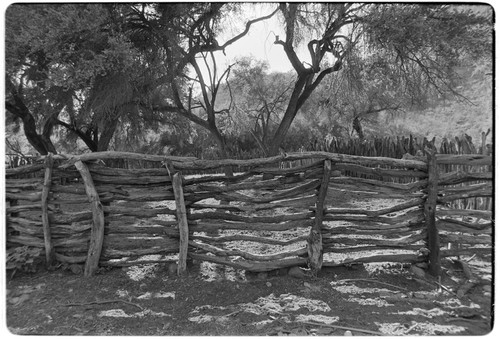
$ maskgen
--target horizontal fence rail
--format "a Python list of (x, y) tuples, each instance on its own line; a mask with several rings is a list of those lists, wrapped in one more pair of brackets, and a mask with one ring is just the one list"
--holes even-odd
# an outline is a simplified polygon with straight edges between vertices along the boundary
[[(85, 275), (92, 275), (99, 266), (125, 266), (140, 262), (179, 261), (179, 274), (184, 270), (186, 258), (209, 261), (251, 271), (267, 271), (293, 266), (308, 266), (314, 274), (322, 267), (374, 262), (428, 262), (438, 268), (440, 257), (468, 254), (492, 255), (492, 156), (476, 154), (462, 155), (430, 154), (403, 159), (347, 155), (320, 151), (290, 153), (269, 158), (208, 160), (185, 157), (149, 155), (124, 152), (100, 152), (77, 155), (51, 155), (38, 158), (33, 164), (6, 170), (7, 249), (22, 246), (44, 248), (47, 265), (59, 262), (85, 264)], [(162, 167), (129, 169), (108, 167), (105, 162), (119, 159), (156, 162)], [(234, 175), (182, 175), (183, 171), (214, 169), (221, 170), (230, 166)], [(296, 166), (283, 168), (282, 163), (296, 162)]]

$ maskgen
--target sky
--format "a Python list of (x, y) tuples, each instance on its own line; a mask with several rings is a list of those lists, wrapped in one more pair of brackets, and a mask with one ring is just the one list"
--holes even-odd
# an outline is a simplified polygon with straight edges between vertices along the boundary
[[(216, 55), (218, 65), (229, 65), (233, 63), (235, 59), (244, 56), (252, 56), (259, 60), (263, 60), (269, 63), (269, 70), (273, 72), (284, 72), (293, 71), (293, 68), (284, 51), (282, 46), (274, 44), (277, 35), (282, 41), (286, 37), (283, 25), (280, 21), (281, 15), (279, 12), (270, 18), (253, 24), (246, 35), (226, 48), (225, 55), (221, 52)], [(238, 15), (231, 16), (222, 23), (222, 33), (218, 37), (218, 41), (221, 45), (229, 39), (244, 31), (245, 25), (248, 21), (268, 15), (276, 9), (277, 3), (244, 3), (242, 12)], [(303, 43), (302, 46), (296, 46), (295, 51), (300, 60), (304, 62), (310, 62), (310, 56), (306, 46)], [(325, 59), (333, 59), (333, 56), (327, 53)], [(331, 62), (336, 60), (327, 60)]]
[(285, 72), (293, 69), (284, 52), (282, 46), (274, 44), (275, 38), (275, 34), (280, 34), (281, 30), (276, 18), (274, 17), (265, 21), (254, 24), (247, 35), (227, 48), (226, 53), (228, 59), (233, 59), (239, 56), (246, 55), (251, 55), (258, 59), (264, 60), (268, 62), (271, 70)]
[[(294, 69), (288, 60), (282, 46), (274, 44), (275, 36), (278, 35), (283, 39), (285, 34), (279, 22), (276, 13), (272, 18), (258, 22), (252, 25), (247, 35), (226, 48), (226, 58), (221, 52), (218, 56), (219, 60), (228, 64), (232, 63), (237, 58), (243, 56), (254, 56), (256, 59), (268, 61), (271, 71), (284, 72)], [(247, 21), (253, 19), (269, 14), (275, 9), (276, 4), (267, 4), (257, 3), (252, 6), (247, 6), (244, 11), (240, 16), (228, 19), (227, 23), (222, 24), (226, 26), (224, 29), (224, 34), (220, 36), (219, 43), (221, 44), (244, 30), (244, 26)]]

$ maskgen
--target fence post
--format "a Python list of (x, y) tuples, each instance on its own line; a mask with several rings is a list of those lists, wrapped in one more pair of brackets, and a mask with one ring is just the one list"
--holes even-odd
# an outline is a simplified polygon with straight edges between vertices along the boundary
[(85, 190), (91, 204), (92, 216), (93, 220), (91, 232), (89, 248), (84, 271), (84, 276), (87, 277), (92, 276), (97, 270), (102, 250), (104, 235), (105, 222), (103, 208), (101, 203), (90, 172), (85, 164), (80, 159), (74, 164), (78, 171), (79, 171), (84, 183)]
[(54, 162), (52, 153), (48, 153), (46, 157), (44, 162), (45, 170), (44, 181), (42, 191), (41, 200), (42, 222), (44, 238), (44, 242), (46, 259), (46, 263), (47, 267), (52, 266), (55, 260), (55, 251), (52, 243), (50, 225), (48, 209), (49, 191), (50, 192), (52, 177), (53, 162)]
[(437, 199), (437, 186), (439, 177), (435, 150), (427, 148), (425, 151), (427, 155), (428, 167), (428, 177), (427, 198), (424, 204), (424, 215), (427, 228), (427, 232), (428, 236), (427, 241), (428, 249), (430, 250), (429, 259), (430, 264), (429, 269), (430, 274), (436, 277), (440, 275), (441, 268), (440, 261), (440, 248), (439, 233), (436, 224), (435, 216)]
[(187, 259), (189, 236), (189, 231), (187, 217), (182, 185), (182, 177), (180, 173), (176, 173), (172, 163), (169, 161), (164, 161), (163, 164), (166, 168), (172, 181), (172, 185), (175, 199), (177, 220), (178, 221), (179, 233), (180, 237), (179, 242), (179, 255), (177, 273), (179, 276), (184, 274), (187, 269)]
[(172, 183), (173, 187), (176, 205), (176, 209), (179, 228), (180, 237), (179, 250), (178, 275), (182, 275), (186, 272), (187, 264), (186, 265), (188, 248), (189, 233), (186, 210), (182, 186), (182, 179), (180, 173), (174, 173)]
[(323, 222), (324, 212), (324, 203), (325, 201), (332, 168), (330, 160), (324, 160), (324, 169), (322, 181), (320, 186), (316, 203), (315, 221), (311, 229), (309, 237), (307, 241), (308, 257), (309, 265), (313, 276), (316, 276), (322, 266), (323, 260), (323, 251), (321, 230)]

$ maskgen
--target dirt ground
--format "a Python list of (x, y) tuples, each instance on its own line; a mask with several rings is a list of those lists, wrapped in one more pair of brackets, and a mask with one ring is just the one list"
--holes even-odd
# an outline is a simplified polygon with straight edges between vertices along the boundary
[(6, 285), (6, 330), (13, 334), (32, 335), (182, 335), (202, 336), (207, 335), (303, 335), (483, 335), (489, 333), (492, 325), (492, 301), (491, 268), (469, 262), (475, 274), (482, 277), (481, 282), (460, 299), (455, 293), (465, 279), (461, 267), (444, 258), (442, 285), (451, 292), (416, 277), (410, 268), (399, 265), (357, 265), (349, 267), (324, 268), (316, 279), (285, 270), (256, 274), (249, 274), (210, 263), (193, 263), (186, 277), (178, 277), (167, 264), (154, 264), (101, 270), (95, 277), (84, 278), (78, 268), (43, 271), (31, 274), (16, 273), (12, 279), (8, 273)]

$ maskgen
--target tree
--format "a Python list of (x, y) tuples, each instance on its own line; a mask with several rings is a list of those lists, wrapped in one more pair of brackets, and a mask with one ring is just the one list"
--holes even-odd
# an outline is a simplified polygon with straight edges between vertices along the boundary
[[(118, 126), (134, 120), (136, 126), (140, 125), (138, 117), (147, 114), (144, 107), (138, 104), (146, 100), (150, 78), (148, 65), (141, 61), (142, 56), (123, 30), (124, 23), (115, 6), (95, 4), (14, 4), (9, 7), (6, 14), (6, 109), (15, 117), (22, 120), (27, 139), (39, 153), (56, 152), (51, 136), (55, 127), (61, 126), (67, 131), (66, 136), (80, 138), (91, 151), (102, 151), (107, 149)], [(149, 117), (147, 121), (155, 121)]]
[(224, 90), (231, 93), (230, 98), (232, 102), (231, 116), (238, 134), (242, 135), (249, 133), (251, 137), (257, 144), (263, 154), (269, 154), (268, 146), (270, 142), (271, 133), (275, 130), (283, 116), (286, 106), (287, 99), (291, 91), (293, 82), (293, 75), (287, 73), (269, 72), (269, 65), (265, 62), (256, 60), (250, 57), (243, 57), (236, 60), (232, 72), (227, 85)]
[[(450, 92), (459, 95), (454, 86), (457, 75), (454, 68), (463, 54), (483, 54), (491, 44), (491, 34), (492, 30), (491, 11), (475, 12), (464, 7), (449, 5), (328, 3), (318, 4), (280, 3), (280, 10), (285, 30), (284, 41), (278, 35), (274, 44), (281, 45), (297, 76), (296, 81), (283, 118), (271, 141), (271, 153), (276, 154), (299, 110), (327, 75), (338, 72), (343, 68), (351, 67), (350, 61), (358, 59), (349, 57), (358, 52), (362, 56), (375, 56), (379, 53), (386, 58), (384, 63), (391, 64), (407, 95), (420, 94), (429, 87), (443, 94)], [(295, 49), (300, 43), (305, 44), (309, 53), (308, 61), (301, 61)], [(304, 42), (307, 35), (316, 37)]]
[(165, 72), (157, 82), (158, 86), (163, 87), (169, 93), (153, 109), (164, 112), (173, 112), (208, 130), (214, 138), (219, 146), (221, 157), (227, 157), (229, 153), (226, 139), (219, 125), (221, 120), (227, 119), (229, 112), (229, 106), (220, 108), (220, 104), (217, 100), (221, 85), (226, 82), (231, 70), (231, 66), (221, 69), (215, 57), (215, 53), (223, 53), (225, 48), (246, 35), (253, 24), (271, 17), (276, 13), (277, 9), (265, 16), (247, 21), (243, 29), (237, 34), (223, 42), (219, 42), (220, 25), (221, 19), (230, 15), (237, 9), (238, 4), (208, 3), (193, 3), (179, 4), (164, 3), (148, 6), (149, 12), (134, 5), (128, 19), (132, 24), (140, 27), (143, 33), (148, 35), (153, 43), (158, 46), (159, 58), (168, 66)]
[[(339, 137), (351, 137), (355, 132), (361, 140), (365, 138), (365, 133), (362, 125), (365, 121), (370, 122), (377, 117), (379, 112), (400, 112), (411, 106), (411, 101), (416, 100), (423, 102), (428, 96), (417, 98), (413, 95), (409, 97), (402, 86), (399, 77), (385, 60), (378, 57), (360, 59), (358, 55), (354, 54), (348, 56), (359, 60), (349, 60), (349, 66), (337, 72), (336, 76), (322, 82), (301, 109), (304, 114), (323, 122), (325, 130), (322, 135), (330, 134)], [(328, 129), (338, 126), (336, 133), (331, 133)]]
[[(109, 147), (117, 130), (130, 131), (131, 135), (144, 135), (147, 128), (158, 128), (169, 114), (176, 114), (209, 131), (218, 145), (222, 157), (229, 156), (228, 140), (231, 114), (253, 110), (251, 117), (256, 123), (251, 130), (267, 155), (277, 154), (299, 112), (307, 113), (306, 104), (328, 79), (336, 79), (332, 110), (343, 114), (348, 111), (361, 137), (363, 119), (378, 111), (398, 108), (409, 103), (423, 105), (431, 96), (465, 96), (457, 87), (460, 83), (457, 68), (466, 56), (475, 59), (489, 53), (492, 43), (491, 8), (482, 6), (482, 10), (460, 5), (317, 3), (279, 3), (264, 16), (242, 21), (229, 38), (222, 34), (226, 21), (253, 4), (199, 3), (126, 3), (122, 4), (16, 4), (9, 7), (6, 14), (6, 106), (11, 115), (23, 123), (26, 135), (38, 152), (43, 154), (56, 149), (50, 138), (55, 128), (62, 127), (71, 136), (81, 139), (90, 150), (103, 150)], [(256, 81), (249, 83), (251, 73), (245, 74), (245, 65), (223, 66), (218, 60), (226, 48), (246, 35), (254, 24), (277, 16), (281, 21), (284, 33), (275, 34), (275, 44), (282, 49), (294, 72), (294, 81), (279, 90), (273, 87), (283, 85), (278, 75), (267, 74), (263, 65), (250, 65), (246, 69), (270, 84), (264, 93)], [(231, 95), (229, 83), (235, 71), (258, 100), (254, 103)], [(229, 97), (221, 98), (222, 88), (228, 88)], [(306, 59), (300, 57), (300, 49), (306, 50)]]

